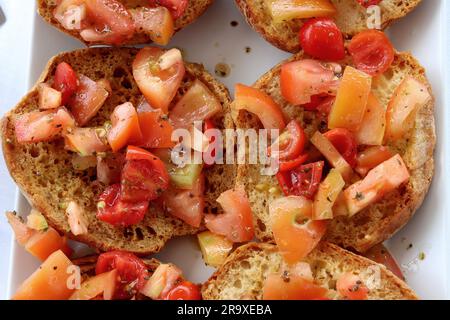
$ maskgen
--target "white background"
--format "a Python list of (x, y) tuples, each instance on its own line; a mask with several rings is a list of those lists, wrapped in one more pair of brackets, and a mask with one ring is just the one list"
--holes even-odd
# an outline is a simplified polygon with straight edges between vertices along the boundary
[[(432, 190), (424, 206), (406, 228), (389, 244), (398, 260), (408, 269), (407, 276), (410, 284), (425, 298), (438, 298), (449, 297), (448, 286), (449, 239), (446, 230), (448, 230), (448, 201), (444, 201), (448, 195), (448, 170), (449, 156), (447, 139), (449, 135), (447, 128), (449, 104), (445, 109), (444, 86), (450, 80), (444, 71), (443, 61), (448, 61), (447, 57), (443, 58), (444, 48), (444, 39), (449, 39), (443, 33), (445, 18), (444, 7), (440, 6), (445, 0), (423, 0), (422, 4), (417, 10), (401, 21), (395, 24), (389, 33), (397, 49), (412, 51), (426, 68), (437, 98), (436, 108), (439, 143), (436, 155), (437, 165), (437, 173)], [(177, 35), (172, 43), (187, 50), (187, 59), (196, 62), (203, 62), (212, 73), (217, 62), (225, 62), (232, 67), (231, 75), (222, 81), (231, 89), (236, 82), (251, 84), (264, 72), (288, 55), (272, 47), (258, 37), (246, 24), (230, 0), (216, 0), (216, 4), (196, 23)], [(81, 45), (47, 26), (39, 19), (34, 23), (34, 0), (0, 0), (0, 5), (6, 19), (0, 26), (0, 115), (13, 107), (28, 90), (28, 74), (35, 80), (43, 69), (48, 58), (59, 51), (72, 49)], [(6, 292), (11, 241), (10, 230), (3, 215), (3, 211), (14, 209), (15, 188), (8, 174), (2, 157), (0, 157), (0, 298), (6, 298)], [(178, 263), (192, 280), (197, 281), (206, 275), (198, 275), (198, 252), (195, 259), (186, 259), (185, 241), (181, 250), (177, 240), (161, 255), (162, 259)], [(24, 260), (19, 249), (13, 249), (16, 254), (12, 266), (21, 267), (28, 257)], [(20, 282), (31, 271), (21, 268), (20, 274), (15, 273), (16, 282)], [(425, 252), (427, 257), (422, 263), (416, 259), (420, 252)], [(235, 29), (229, 25), (232, 20), (239, 21), (239, 26)], [(251, 46), (252, 54), (244, 54), (244, 46)], [(414, 243), (414, 250), (405, 250), (409, 243)]]

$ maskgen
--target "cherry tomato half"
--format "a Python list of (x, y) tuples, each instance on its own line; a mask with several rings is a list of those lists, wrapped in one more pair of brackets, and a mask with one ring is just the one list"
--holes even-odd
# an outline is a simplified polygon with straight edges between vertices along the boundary
[(324, 134), (324, 135), (333, 145), (344, 158), (352, 168), (355, 168), (357, 164), (357, 143), (353, 135), (349, 130), (341, 128), (337, 128), (329, 131)]
[(199, 287), (196, 285), (188, 281), (184, 281), (175, 287), (170, 291), (168, 293), (165, 298), (165, 300), (201, 300), (202, 298)]
[(307, 21), (302, 27), (299, 34), (300, 44), (304, 51), (309, 55), (315, 58), (334, 61), (341, 60), (345, 57), (345, 52), (343, 35), (333, 20), (329, 18), (314, 18)]
[[(125, 299), (129, 298), (139, 291), (145, 284), (149, 275), (147, 268), (144, 262), (133, 254), (131, 253), (120, 251), (111, 251), (100, 255), (97, 261), (96, 268), (96, 275), (101, 274), (116, 269), (119, 277), (118, 282), (118, 286), (114, 295), (114, 298), (119, 299)], [(132, 284), (136, 281), (136, 284)]]
[(387, 71), (393, 62), (394, 61), (395, 53), (394, 49), (390, 41), (383, 32), (376, 30), (365, 30), (353, 37), (348, 47), (348, 50), (353, 59), (356, 68), (372, 76), (380, 75)]
[[(268, 153), (273, 157), (277, 157), (282, 162), (288, 160), (292, 160), (298, 157), (303, 151), (306, 144), (307, 139), (305, 133), (303, 129), (297, 121), (293, 120), (286, 126), (285, 130), (279, 137), (275, 143), (269, 148)], [(273, 148), (276, 143), (278, 146), (278, 150), (274, 152)]]
[(61, 105), (66, 105), (71, 99), (74, 94), (77, 90), (78, 86), (78, 80), (77, 76), (75, 72), (69, 64), (65, 62), (60, 62), (56, 68), (54, 79), (53, 88), (61, 92), (62, 96)]
[(287, 172), (280, 172), (276, 175), (281, 188), (285, 195), (288, 196), (292, 195), (305, 197), (312, 200), (319, 187), (321, 181), (324, 165), (324, 161), (319, 161), (319, 162), (307, 164), (299, 167), (291, 171)]
[(142, 221), (148, 208), (148, 201), (144, 201), (132, 203), (123, 201), (121, 197), (121, 188), (120, 184), (115, 184), (107, 188), (99, 198), (97, 216), (97, 218), (102, 221), (118, 227), (126, 227), (137, 224)]

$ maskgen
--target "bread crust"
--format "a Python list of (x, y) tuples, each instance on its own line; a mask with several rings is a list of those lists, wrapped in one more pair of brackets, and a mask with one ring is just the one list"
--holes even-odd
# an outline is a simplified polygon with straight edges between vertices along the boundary
[[(365, 252), (375, 245), (383, 242), (391, 237), (407, 223), (416, 211), (422, 204), (431, 184), (434, 173), (434, 162), (433, 155), (436, 142), (433, 99), (417, 113), (415, 128), (402, 140), (389, 146), (403, 157), (412, 177), (409, 182), (394, 192), (388, 195), (380, 202), (369, 207), (351, 218), (343, 217), (338, 217), (330, 221), (325, 239), (353, 251)], [(238, 166), (238, 175), (235, 183), (244, 186), (249, 196), (254, 215), (256, 234), (257, 238), (262, 241), (270, 241), (274, 238), (269, 226), (268, 204), (282, 194), (271, 194), (266, 191), (258, 191), (257, 185), (261, 184), (275, 187), (279, 185), (274, 177), (264, 177), (259, 175), (259, 167), (250, 165)], [(411, 54), (404, 52), (397, 52), (392, 66), (385, 74), (374, 79), (374, 92), (382, 104), (386, 107), (395, 89), (406, 76), (412, 76), (426, 85), (431, 94), (432, 90), (425, 74), (425, 70)], [(316, 131), (323, 128), (323, 123), (316, 117), (314, 112), (308, 112), (299, 107), (289, 105), (282, 97), (279, 86), (279, 75), (282, 62), (264, 75), (253, 85), (270, 95), (281, 107), (286, 116), (291, 119), (296, 119), (302, 123), (309, 138)], [(242, 111), (234, 117), (237, 128), (259, 127), (260, 123), (254, 115)], [(298, 60), (307, 57), (301, 52), (286, 61)], [(348, 58), (343, 64), (350, 64), (352, 60)]]
[[(242, 299), (249, 300), (261, 300), (264, 282), (268, 275), (279, 272), (283, 263), (276, 246), (268, 243), (251, 243), (238, 248), (229, 256), (225, 263), (202, 285), (202, 295), (204, 300), (238, 300)], [(373, 299), (404, 300), (417, 300), (418, 298), (414, 291), (404, 282), (383, 266), (365, 258), (354, 254), (330, 243), (321, 242), (305, 260), (311, 266), (315, 282), (329, 289), (334, 289), (333, 284), (342, 273), (350, 272), (361, 276), (364, 282), (367, 278), (366, 271), (374, 267), (379, 267), (380, 285), (369, 291), (368, 298)], [(244, 276), (249, 280), (245, 281)]]
[[(136, 105), (142, 95), (137, 87), (132, 75), (131, 64), (139, 49), (131, 48), (91, 48), (62, 53), (51, 59), (36, 84), (14, 109), (7, 114), (2, 121), (2, 144), (5, 161), (12, 177), (32, 206), (44, 214), (49, 224), (61, 233), (67, 235), (72, 239), (85, 243), (100, 251), (123, 250), (142, 255), (146, 255), (160, 251), (164, 244), (173, 237), (196, 234), (200, 229), (191, 227), (181, 221), (163, 212), (155, 206), (151, 206), (142, 223), (130, 228), (115, 228), (98, 220), (96, 216), (96, 199), (105, 187), (95, 181), (95, 168), (82, 172), (76, 172), (71, 165), (71, 154), (65, 150), (63, 142), (59, 140), (47, 143), (29, 144), (21, 145), (16, 142), (13, 120), (17, 115), (38, 109), (38, 84), (50, 80), (58, 63), (64, 61), (70, 64), (76, 72), (82, 73), (95, 80), (106, 77), (111, 83), (114, 93), (108, 98), (96, 117), (89, 122), (87, 126), (101, 125), (108, 120), (111, 112), (119, 104), (129, 101)], [(233, 122), (230, 115), (230, 99), (228, 91), (225, 86), (216, 80), (199, 64), (186, 63), (186, 76), (173, 103), (182, 96), (194, 79), (199, 79), (216, 95), (223, 107), (223, 112), (212, 119), (218, 129), (233, 128)], [(219, 209), (216, 200), (219, 194), (233, 187), (236, 174), (236, 166), (215, 165), (206, 173), (205, 211), (210, 212)], [(62, 204), (74, 200), (84, 207), (89, 223), (89, 232), (85, 235), (75, 236), (71, 233)], [(222, 181), (224, 175), (229, 177)]]
[[(80, 34), (80, 32), (75, 30), (67, 30), (53, 17), (53, 12), (56, 7), (56, 0), (37, 0), (38, 13), (48, 24), (60, 30), (60, 31), (77, 39), (87, 46), (91, 46), (103, 43), (88, 42), (84, 41)], [(175, 32), (178, 32), (199, 18), (208, 8), (212, 4), (214, 0), (190, 0), (187, 8), (183, 16), (174, 21), (175, 25)], [(152, 41), (149, 36), (142, 34), (135, 34), (131, 39), (123, 43), (122, 45), (127, 45), (150, 44)], [(118, 0), (124, 4), (126, 8), (134, 8), (138, 6), (148, 6), (148, 1), (144, 0)]]
[[(296, 19), (289, 22), (284, 22), (276, 25), (268, 12), (263, 0), (235, 0), (237, 5), (251, 27), (270, 43), (280, 49), (292, 53), (296, 53), (300, 51), (298, 33), (305, 20), (303, 19)], [(367, 29), (365, 8), (360, 5), (354, 0), (331, 0), (338, 12), (335, 18), (337, 24), (346, 37), (350, 37), (363, 30)], [(385, 0), (380, 3), (381, 13), (381, 28), (383, 30), (397, 20), (403, 17), (414, 9), (420, 4), (421, 0)]]

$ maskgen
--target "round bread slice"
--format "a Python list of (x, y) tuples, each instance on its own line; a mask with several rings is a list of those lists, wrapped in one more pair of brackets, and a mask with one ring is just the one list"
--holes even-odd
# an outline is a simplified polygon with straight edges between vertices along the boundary
[[(106, 78), (111, 82), (112, 92), (96, 116), (86, 126), (102, 125), (110, 119), (110, 115), (116, 106), (128, 101), (136, 106), (142, 96), (133, 77), (131, 65), (139, 49), (131, 48), (92, 48), (59, 54), (51, 59), (36, 85), (22, 100), (19, 104), (4, 117), (2, 125), (2, 140), (4, 156), (11, 175), (32, 206), (44, 214), (50, 225), (61, 233), (66, 234), (71, 238), (87, 244), (102, 251), (123, 250), (142, 255), (158, 252), (169, 239), (178, 236), (196, 234), (198, 230), (161, 211), (152, 204), (144, 219), (140, 224), (127, 228), (116, 228), (96, 218), (96, 205), (98, 197), (105, 187), (97, 181), (95, 168), (84, 171), (74, 171), (72, 164), (72, 153), (65, 150), (62, 138), (48, 143), (20, 144), (16, 140), (14, 128), (14, 118), (18, 115), (38, 109), (38, 84), (49, 80), (53, 75), (57, 65), (64, 61), (71, 65), (77, 73), (81, 73), (95, 80)], [(177, 102), (195, 79), (201, 80), (216, 96), (222, 105), (224, 111), (212, 119), (218, 129), (234, 128), (233, 121), (230, 114), (230, 99), (226, 87), (217, 81), (199, 64), (186, 63), (186, 75), (173, 102)], [(217, 165), (207, 169), (205, 176), (205, 212), (217, 212), (221, 209), (216, 202), (217, 197), (223, 192), (233, 187), (236, 174), (236, 166)], [(73, 200), (84, 207), (89, 225), (89, 230), (87, 234), (75, 237), (71, 233), (63, 205)]]
[[(393, 150), (402, 156), (411, 174), (409, 182), (383, 198), (383, 200), (369, 207), (352, 217), (338, 217), (329, 222), (326, 240), (339, 245), (352, 251), (364, 252), (375, 245), (383, 242), (389, 238), (406, 224), (421, 205), (430, 187), (434, 171), (434, 162), (433, 155), (436, 141), (434, 115), (434, 98), (416, 114), (415, 127), (401, 140), (389, 145)], [(273, 235), (269, 225), (269, 216), (268, 207), (271, 201), (282, 196), (275, 177), (260, 175), (260, 167), (256, 165), (243, 165), (238, 167), (237, 184), (245, 186), (253, 210), (256, 233), (257, 238), (263, 241), (273, 240)], [(431, 87), (426, 77), (424, 68), (408, 53), (396, 53), (394, 62), (387, 72), (373, 79), (373, 91), (382, 105), (386, 107), (392, 96), (394, 91), (406, 76), (411, 76), (425, 84), (431, 93)], [(291, 105), (282, 97), (279, 78), (281, 66), (283, 62), (261, 77), (253, 86), (271, 96), (280, 106), (288, 119), (295, 119), (300, 122), (309, 138), (318, 130), (326, 132), (327, 126), (314, 112), (309, 112), (300, 107)], [(258, 128), (262, 126), (257, 117), (245, 111), (240, 111), (235, 117), (236, 126), (240, 128)], [(284, 62), (308, 58), (302, 52)], [(347, 65), (351, 64), (351, 59), (347, 58), (342, 64)]]
[[(189, 0), (189, 3), (183, 15), (174, 21), (175, 32), (179, 31), (195, 21), (204, 13), (213, 2), (215, 0)], [(46, 22), (63, 32), (79, 40), (87, 45), (93, 45), (93, 43), (87, 42), (82, 39), (78, 30), (66, 30), (54, 17), (54, 11), (57, 5), (57, 0), (37, 0), (38, 12)], [(144, 34), (136, 34), (129, 40), (122, 44), (125, 45), (147, 44), (152, 42), (149, 36)], [(118, 0), (128, 9), (135, 8), (141, 6), (149, 6), (149, 0)]]
[[(294, 53), (300, 52), (300, 47), (298, 33), (305, 20), (303, 19), (296, 19), (279, 23), (275, 23), (267, 7), (266, 0), (235, 0), (238, 6), (249, 24), (270, 43), (282, 50)], [(330, 0), (337, 10), (337, 13), (334, 18), (338, 26), (345, 36), (350, 37), (362, 31), (367, 29), (367, 22), (368, 16), (366, 8), (360, 5), (357, 0)], [(419, 4), (421, 0), (382, 0), (379, 5), (381, 12), (381, 28), (384, 29), (396, 20), (401, 18), (410, 12)]]
[[(283, 262), (276, 246), (268, 243), (252, 243), (238, 248), (202, 287), (202, 295), (204, 300), (261, 300), (263, 296), (263, 290), (265, 279), (271, 274), (280, 272)], [(336, 282), (340, 275), (348, 272), (360, 276), (363, 282), (377, 284), (368, 292), (368, 300), (418, 300), (417, 295), (407, 285), (383, 266), (365, 258), (354, 254), (328, 242), (321, 242), (310, 254), (305, 260), (311, 267), (316, 284), (335, 291)], [(372, 282), (378, 269), (379, 283)]]

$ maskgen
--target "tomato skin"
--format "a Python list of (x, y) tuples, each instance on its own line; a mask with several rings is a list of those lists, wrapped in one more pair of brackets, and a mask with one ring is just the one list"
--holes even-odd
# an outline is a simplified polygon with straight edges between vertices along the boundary
[(374, 5), (378, 5), (382, 0), (357, 0), (361, 5), (367, 8)]
[(291, 171), (287, 172), (279, 172), (276, 176), (283, 193), (287, 196), (293, 195), (305, 197), (309, 199), (313, 199), (319, 187), (322, 176), (324, 165), (324, 161), (319, 161), (319, 162), (307, 164), (296, 168)]
[(132, 202), (151, 201), (157, 199), (164, 191), (168, 189), (170, 178), (163, 162), (157, 157), (145, 150), (131, 146), (130, 145), (127, 150), (126, 159), (127, 161), (122, 171), (121, 182), (121, 198), (125, 201)]
[(333, 20), (329, 18), (314, 18), (307, 21), (302, 27), (299, 34), (300, 44), (304, 51), (309, 55), (315, 58), (322, 60), (336, 61), (341, 60), (345, 57), (345, 52), (343, 35)]
[(356, 68), (372, 76), (380, 75), (387, 71), (390, 67), (394, 60), (395, 52), (393, 47), (390, 41), (382, 31), (374, 30), (367, 30), (361, 32), (352, 38), (351, 42), (348, 46), (348, 50), (353, 59)]
[(367, 300), (368, 296), (368, 288), (364, 284), (359, 277), (350, 273), (344, 273), (338, 278), (336, 285), (337, 290), (342, 297), (349, 300)]
[[(307, 141), (306, 135), (303, 129), (297, 121), (293, 120), (286, 126), (285, 130), (274, 144), (274, 146), (269, 147), (268, 152), (270, 156), (278, 158), (282, 162), (286, 160), (293, 160), (299, 156), (303, 151)], [(272, 151), (272, 147), (276, 146), (278, 144), (278, 150), (274, 152)]]
[(145, 201), (135, 203), (131, 203), (123, 201), (120, 195), (121, 193), (121, 189), (120, 184), (114, 184), (116, 185), (109, 186), (102, 194), (99, 199), (97, 215), (97, 218), (102, 221), (118, 227), (128, 227), (140, 223), (143, 219), (147, 211), (149, 203)]
[[(96, 268), (96, 274), (98, 275), (116, 269), (119, 277), (115, 294), (114, 293), (114, 298), (119, 299), (126, 299), (134, 295), (129, 291), (138, 292), (145, 284), (149, 275), (148, 270), (144, 262), (133, 254), (122, 251), (111, 251), (100, 255), (97, 261)], [(124, 289), (126, 285), (137, 280), (137, 284), (130, 290), (125, 291)]]
[(138, 143), (143, 140), (142, 133), (140, 128), (138, 115), (135, 108), (129, 101), (123, 104), (116, 107), (111, 115), (112, 128), (109, 130), (107, 138), (110, 145), (113, 151), (116, 152), (120, 150), (124, 147), (129, 144), (133, 144)]
[(173, 19), (177, 19), (181, 17), (184, 13), (188, 5), (188, 0), (149, 0), (150, 4), (153, 5), (160, 5), (166, 7), (171, 12)]
[(333, 129), (325, 133), (324, 136), (328, 139), (344, 158), (352, 168), (355, 168), (357, 164), (357, 143), (355, 139), (353, 134), (347, 129), (337, 128), (338, 129)]
[(309, 154), (303, 154), (296, 158), (296, 159), (284, 161), (280, 163), (279, 170), (281, 172), (287, 172), (292, 170), (298, 167), (307, 161), (309, 156), (307, 155)]
[(164, 300), (202, 300), (202, 297), (200, 291), (199, 286), (192, 283), (188, 281), (184, 281), (178, 285), (168, 292), (167, 294), (164, 298)]
[(66, 105), (71, 99), (77, 90), (78, 86), (78, 80), (77, 76), (75, 72), (69, 64), (65, 62), (60, 62), (56, 68), (54, 78), (54, 82), (52, 87), (62, 93), (62, 97), (61, 104)]
[(357, 159), (357, 166), (355, 171), (362, 176), (366, 176), (368, 172), (379, 165), (385, 161), (389, 160), (391, 158), (395, 155), (388, 147), (380, 146), (374, 146), (369, 148), (358, 154)]
[(365, 257), (383, 265), (398, 277), (403, 280), (406, 280), (398, 264), (395, 259), (387, 249), (384, 245), (380, 244), (373, 247), (368, 251), (364, 255)]
[(325, 300), (328, 291), (327, 289), (315, 284), (311, 280), (296, 276), (290, 276), (288, 282), (280, 275), (269, 275), (264, 284), (263, 300)]

